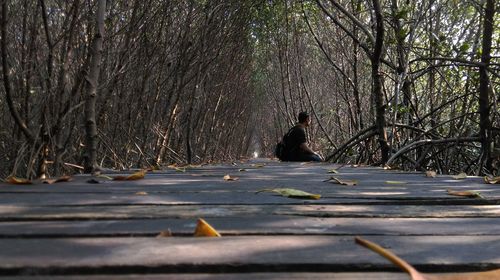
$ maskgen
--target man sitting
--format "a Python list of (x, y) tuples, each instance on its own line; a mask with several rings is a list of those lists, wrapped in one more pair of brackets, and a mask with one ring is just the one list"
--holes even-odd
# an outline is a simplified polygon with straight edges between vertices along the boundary
[(298, 124), (291, 128), (286, 137), (285, 147), (286, 147), (285, 157), (284, 160), (287, 161), (322, 161), (321, 156), (315, 152), (307, 145), (306, 138), (305, 128), (309, 127), (311, 123), (311, 118), (307, 112), (300, 112), (298, 116)]

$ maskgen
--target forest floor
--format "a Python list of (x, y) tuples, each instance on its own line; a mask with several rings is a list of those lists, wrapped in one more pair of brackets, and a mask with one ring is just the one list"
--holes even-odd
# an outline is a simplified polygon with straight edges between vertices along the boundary
[[(144, 179), (133, 181), (112, 181), (103, 177), (75, 176), (72, 181), (54, 184), (10, 185), (0, 182), (0, 276), (24, 279), (298, 279), (410, 279), (401, 270), (382, 257), (354, 243), (356, 236), (375, 242), (392, 251), (422, 271), (433, 273), (448, 272), (481, 271), (500, 267), (500, 187), (486, 184), (480, 176), (457, 179), (447, 176), (427, 177), (423, 174), (359, 166), (344, 166), (320, 163), (285, 163), (264, 159), (256, 159), (247, 162), (189, 167), (148, 172)], [(274, 193), (257, 191), (278, 188), (291, 188), (321, 195), (319, 199), (290, 198)], [(192, 237), (198, 218), (203, 218), (221, 234), (220, 238)], [(480, 197), (465, 197), (450, 195), (447, 190), (480, 192)], [(343, 182), (358, 181), (354, 186), (337, 184), (335, 180), (325, 181), (333, 176)], [(157, 237), (161, 232), (171, 232), (172, 237)], [(235, 181), (223, 180), (224, 175), (230, 175)]]

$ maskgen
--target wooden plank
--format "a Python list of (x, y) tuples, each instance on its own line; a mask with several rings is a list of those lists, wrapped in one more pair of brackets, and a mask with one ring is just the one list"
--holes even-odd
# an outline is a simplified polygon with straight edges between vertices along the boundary
[[(9, 206), (7, 205), (18, 206), (28, 205), (33, 206), (66, 206), (73, 205), (77, 206), (86, 205), (124, 205), (143, 204), (166, 205), (180, 205), (184, 204), (211, 205), (243, 204), (247, 205), (262, 204), (304, 204), (304, 202), (311, 204), (356, 204), (363, 203), (365, 204), (382, 203), (382, 200), (326, 197), (319, 200), (301, 199), (294, 199), (272, 194), (260, 194), (256, 195), (255, 192), (237, 191), (183, 192), (170, 193), (160, 192), (152, 192), (147, 189), (138, 188), (132, 192), (124, 193), (28, 193), (21, 194), (17, 193), (3, 193), (0, 197), (0, 205)], [(441, 203), (448, 203), (476, 203), (472, 200), (456, 199), (451, 199)], [(488, 200), (481, 203), (496, 204), (496, 201)]]
[(47, 220), (89, 220), (110, 219), (114, 220), (125, 219), (155, 219), (164, 218), (233, 217), (271, 215), (304, 216), (315, 217), (340, 217), (398, 218), (455, 218), (488, 217), (495, 218), (500, 216), (500, 205), (468, 205), (457, 206), (453, 205), (447, 206), (417, 205), (202, 205), (174, 205), (170, 206), (160, 205), (155, 206), (149, 205), (97, 206), (32, 207), (28, 206), (0, 206), (0, 221)]
[(278, 279), (308, 279), (329, 280), (333, 279), (340, 280), (357, 280), (361, 279), (370, 280), (409, 280), (407, 274), (399, 272), (365, 272), (361, 273), (351, 272), (326, 273), (303, 272), (286, 272), (282, 273), (216, 273), (212, 274), (200, 273), (191, 274), (187, 273), (177, 274), (158, 274), (124, 275), (69, 275), (59, 276), (55, 275), (47, 276), (18, 276), (11, 279), (18, 280), (48, 280), (52, 279), (57, 280), (61, 279), (76, 280), (108, 280), (112, 279), (133, 280), (163, 280), (167, 279), (186, 280), (229, 280), (233, 279), (250, 280), (261, 279), (265, 280)]
[[(478, 177), (471, 177), (464, 180), (453, 180), (448, 176), (433, 178), (427, 178), (419, 173), (409, 173), (385, 172), (375, 168), (366, 168), (361, 171), (356, 169), (342, 169), (342, 173), (333, 175), (342, 179), (358, 179), (358, 185), (353, 187), (337, 185), (322, 181), (329, 178), (333, 174), (327, 174), (324, 167), (318, 166), (312, 166), (307, 169), (298, 167), (290, 168), (287, 164), (276, 169), (265, 168), (254, 170), (250, 172), (241, 172), (231, 175), (240, 177), (240, 181), (232, 182), (225, 182), (222, 178), (226, 172), (219, 173), (214, 177), (209, 173), (176, 174), (156, 173), (148, 174), (144, 180), (126, 182), (110, 181), (104, 181), (100, 184), (89, 184), (84, 182), (90, 177), (86, 176), (76, 176), (72, 182), (49, 185), (42, 184), (23, 186), (16, 186), (0, 183), (0, 192), (17, 194), (22, 193), (43, 193), (48, 192), (67, 193), (71, 192), (82, 193), (127, 193), (139, 189), (143, 191), (161, 193), (159, 192), (174, 193), (195, 192), (232, 191), (252, 192), (266, 188), (285, 187), (296, 188), (307, 191), (321, 193), (324, 197), (347, 198), (412, 199), (444, 198), (453, 198), (446, 193), (447, 189), (480, 191), (485, 197), (492, 199), (500, 199), (500, 189), (492, 185), (484, 184), (483, 179)], [(387, 182), (397, 183), (398, 181), (406, 184), (388, 184)]]
[(23, 206), (27, 205), (34, 206), (69, 206), (73, 205), (77, 206), (94, 205), (125, 205), (142, 204), (165, 205), (181, 205), (185, 204), (210, 205), (216, 204), (221, 205), (241, 204), (246, 205), (271, 204), (314, 204), (318, 205), (329, 204), (348, 204), (371, 205), (384, 204), (429, 205), (495, 205), (500, 204), (500, 199), (483, 199), (448, 197), (440, 198), (421, 198), (411, 197), (407, 199), (392, 199), (380, 197), (371, 198), (366, 196), (357, 198), (355, 197), (336, 197), (332, 195), (322, 195), (321, 199), (317, 200), (289, 198), (271, 193), (259, 193), (235, 190), (227, 191), (185, 192), (175, 192), (170, 193), (150, 191), (147, 189), (138, 188), (128, 193), (6, 193), (0, 194), (0, 205), (9, 206)]
[[(223, 235), (437, 235), (498, 235), (500, 231), (500, 225), (499, 218), (456, 218), (440, 219), (418, 218), (325, 218), (282, 216), (267, 216), (263, 215), (250, 217), (231, 217), (211, 218), (205, 219)], [(196, 225), (196, 219), (115, 220), (89, 221), (54, 221), (4, 222), (0, 223), (0, 238), (31, 237), (111, 236), (155, 236), (160, 232), (168, 229), (176, 236), (187, 236), (192, 234)]]
[[(352, 237), (310, 236), (245, 236), (239, 237), (205, 238), (117, 238), (7, 239), (0, 239), (0, 274), (17, 274), (78, 273), (82, 271), (89, 273), (100, 273), (118, 271), (125, 274), (153, 272), (157, 273), (186, 272), (264, 272), (309, 271), (324, 272), (385, 270), (394, 269), (393, 265), (383, 258), (355, 244)], [(418, 268), (426, 271), (481, 270), (500, 267), (500, 236), (423, 236), (391, 237), (371, 236), (369, 239), (391, 250)]]

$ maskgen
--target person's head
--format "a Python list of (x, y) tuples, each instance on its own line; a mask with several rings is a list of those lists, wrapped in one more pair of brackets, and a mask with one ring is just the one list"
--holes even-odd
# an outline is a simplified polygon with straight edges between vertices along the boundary
[(311, 120), (310, 115), (306, 112), (300, 112), (298, 115), (298, 122), (306, 126), (309, 126), (311, 122)]

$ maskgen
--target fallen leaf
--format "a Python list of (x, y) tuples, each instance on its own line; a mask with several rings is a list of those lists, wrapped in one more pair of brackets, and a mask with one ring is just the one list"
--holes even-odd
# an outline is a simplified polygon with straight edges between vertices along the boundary
[[(115, 178), (105, 175), (100, 174), (98, 175), (97, 175), (94, 177), (106, 179), (108, 180), (112, 180)], [(125, 178), (127, 177), (124, 176), (120, 176)]]
[(221, 235), (210, 225), (204, 220), (200, 218), (199, 218), (197, 222), (197, 225), (194, 234), (195, 237), (221, 237)]
[(251, 166), (258, 168), (261, 168), (265, 166), (265, 164), (252, 164)]
[(331, 169), (330, 171), (329, 169), (327, 173), (331, 173), (338, 174), (339, 172), (339, 171), (335, 169)]
[(484, 199), (484, 198), (479, 192), (475, 191), (454, 191), (450, 189), (447, 189), (447, 193), (450, 195), (467, 197), (472, 198), (479, 198)]
[(167, 168), (177, 168), (177, 164), (175, 163), (168, 165)]
[(401, 181), (385, 181), (386, 184), (391, 184), (402, 185), (407, 184), (407, 182)]
[(18, 178), (14, 176), (10, 176), (4, 180), (6, 181), (4, 182), (12, 184), (21, 185), (33, 184), (31, 180), (22, 178)]
[(226, 175), (222, 178), (226, 181), (236, 181), (240, 178), (234, 177), (229, 176), (231, 175)]
[(500, 269), (493, 270), (481, 272), (461, 273), (432, 274), (421, 273), (417, 270), (411, 265), (390, 251), (381, 247), (377, 244), (359, 237), (356, 237), (355, 240), (356, 244), (358, 244), (371, 250), (382, 256), (388, 260), (410, 275), (412, 280), (479, 280), (500, 279)]
[(495, 177), (491, 177), (485, 176), (484, 179), (485, 182), (489, 184), (500, 184), (500, 176)]
[(148, 193), (144, 191), (138, 191), (140, 192), (136, 192), (135, 195), (148, 195)]
[(316, 199), (316, 200), (321, 198), (321, 195), (317, 194), (314, 194), (290, 188), (277, 188), (273, 189), (265, 189), (257, 191), (256, 194), (262, 192), (272, 192), (277, 193), (285, 197), (303, 199)]
[(326, 182), (330, 181), (335, 184), (347, 185), (348, 186), (354, 186), (358, 184), (357, 180), (348, 180), (342, 179), (342, 180), (335, 177), (331, 177), (331, 178), (324, 181), (322, 182)]
[(162, 231), (156, 236), (157, 238), (168, 237), (172, 237), (173, 235), (171, 231), (169, 230), (171, 229), (166, 229), (168, 230)]
[(41, 182), (45, 184), (50, 184), (62, 182), (67, 182), (72, 180), (72, 177), (70, 176), (63, 176), (58, 178), (52, 179), (47, 179), (43, 181)]
[(186, 172), (186, 168), (181, 168), (175, 167), (177, 168), (174, 168), (176, 172)]
[(242, 168), (242, 169), (237, 170), (240, 172), (244, 172), (248, 170)]
[(142, 170), (127, 176), (117, 176), (113, 178), (113, 180), (118, 181), (126, 181), (143, 179), (145, 177), (146, 171), (147, 170)]
[(72, 180), (72, 177), (67, 175), (60, 177), (56, 179), (55, 183), (63, 182), (67, 182)]
[(427, 178), (428, 177), (434, 178), (438, 175), (437, 174), (435, 171), (429, 170), (428, 172), (427, 170), (425, 174)]
[(465, 179), (467, 178), (467, 174), (463, 172), (461, 173), (460, 173), (457, 175), (451, 176), (453, 179), (458, 180)]

